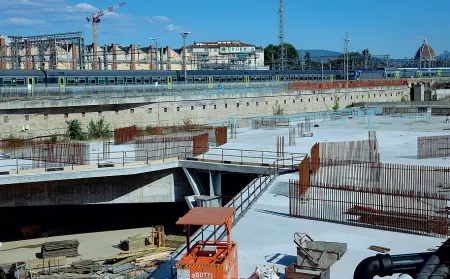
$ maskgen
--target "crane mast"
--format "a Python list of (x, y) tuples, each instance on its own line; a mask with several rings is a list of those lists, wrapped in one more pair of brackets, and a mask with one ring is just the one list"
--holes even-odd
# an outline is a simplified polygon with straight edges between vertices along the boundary
[(94, 46), (98, 46), (98, 29), (97, 24), (100, 23), (100, 17), (121, 7), (125, 5), (127, 3), (125, 2), (121, 2), (120, 4), (108, 7), (107, 9), (102, 10), (95, 14), (94, 14), (90, 17), (88, 17), (86, 18), (88, 22), (92, 21), (92, 25), (93, 43), (96, 45)]

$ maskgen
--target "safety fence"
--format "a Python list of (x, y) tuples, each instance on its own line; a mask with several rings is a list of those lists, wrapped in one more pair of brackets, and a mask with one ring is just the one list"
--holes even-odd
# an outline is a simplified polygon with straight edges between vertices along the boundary
[(193, 137), (188, 136), (184, 137), (171, 137), (151, 136), (146, 137), (142, 137), (134, 140), (134, 144), (135, 150), (136, 161), (146, 161), (148, 157), (151, 160), (160, 160), (177, 157), (190, 157), (194, 156), (193, 149), (194, 146)]
[(314, 163), (310, 165), (307, 157), (299, 166), (300, 180), (289, 182), (289, 200), (290, 216), (304, 218), (408, 233), (443, 237), (447, 236), (447, 203), (450, 194), (444, 190), (450, 188), (450, 168), (379, 163), (375, 164), (368, 162), (321, 162), (315, 173), (311, 170), (315, 168)]
[(266, 119), (263, 118), (259, 119), (252, 119), (251, 127), (254, 129), (264, 129), (282, 127), (287, 127), (291, 124), (290, 123), (289, 119), (283, 118), (274, 118)]
[(32, 165), (31, 168), (40, 168), (45, 167), (49, 168), (62, 167), (68, 165), (84, 165), (89, 162), (90, 150), (89, 144), (85, 143), (78, 143), (36, 143), (33, 145), (25, 146), (14, 148), (14, 154), (9, 155), (12, 157), (18, 159), (31, 161)]
[(447, 136), (439, 136), (417, 137), (417, 149), (418, 159), (437, 158), (450, 157), (450, 136), (446, 135)]
[(206, 133), (204, 134), (203, 134), (196, 136), (193, 137), (193, 156), (197, 156), (207, 152), (209, 151), (209, 149), (208, 134)]
[(368, 131), (368, 140), (335, 142), (324, 142), (316, 143), (311, 149), (312, 172), (315, 174), (320, 167), (329, 164), (333, 164), (340, 163), (347, 164), (363, 162), (373, 163), (376, 164), (380, 162), (379, 146), (375, 131)]
[(217, 147), (224, 145), (227, 143), (227, 127), (217, 127), (219, 128), (215, 128), (215, 132), (216, 146)]
[(123, 144), (131, 142), (134, 138), (140, 135), (141, 133), (136, 126), (129, 126), (131, 127), (118, 128), (114, 130), (114, 144), (116, 145)]
[(48, 99), (81, 98), (92, 98), (105, 97), (116, 98), (149, 95), (157, 96), (158, 95), (187, 95), (228, 93), (273, 92), (286, 91), (289, 87), (289, 82), (251, 82), (247, 83), (243, 82), (211, 83), (203, 83), (187, 84), (183, 83), (173, 83), (172, 85), (164, 84), (138, 84), (116, 85), (89, 85), (67, 86), (61, 87), (57, 85), (36, 85), (31, 88), (23, 86), (4, 87), (0, 88), (0, 100), (5, 101), (11, 100)]
[(405, 86), (409, 83), (405, 80), (369, 80), (365, 81), (350, 81), (346, 82), (344, 81), (328, 82), (324, 83), (304, 82), (294, 82), (290, 84), (290, 89), (295, 91), (304, 90), (332, 89), (343, 88), (356, 88), (371, 87), (394, 86)]

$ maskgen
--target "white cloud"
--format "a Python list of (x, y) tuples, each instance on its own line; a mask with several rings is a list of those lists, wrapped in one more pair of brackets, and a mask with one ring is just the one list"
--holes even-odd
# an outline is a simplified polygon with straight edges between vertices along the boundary
[(174, 31), (180, 28), (179, 26), (172, 24), (170, 24), (165, 27), (166, 29), (166, 30), (170, 31)]
[(162, 22), (169, 22), (170, 20), (171, 19), (166, 16), (153, 16), (149, 17), (148, 16), (141, 18), (149, 23)]
[(43, 20), (35, 20), (23, 18), (7, 18), (9, 19), (1, 20), (0, 21), (0, 26), (41, 26), (45, 24), (46, 22)]
[(70, 13), (81, 13), (85, 12), (87, 13), (89, 12), (94, 13), (98, 11), (99, 11), (99, 9), (92, 5), (87, 3), (79, 3), (73, 6), (66, 6), (66, 11)]

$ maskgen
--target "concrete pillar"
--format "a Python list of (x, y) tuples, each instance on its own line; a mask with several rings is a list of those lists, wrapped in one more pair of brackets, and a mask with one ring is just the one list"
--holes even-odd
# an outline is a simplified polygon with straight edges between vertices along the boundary
[(8, 69), (7, 68), (7, 59), (6, 61), (7, 51), (5, 41), (5, 39), (4, 38), (0, 38), (0, 70)]
[(114, 43), (112, 44), (111, 44), (112, 60), (112, 70), (117, 70), (117, 59), (116, 48), (116, 44)]
[(152, 44), (149, 49), (150, 55), (150, 61), (151, 59), (149, 66), (149, 70), (155, 70), (156, 66), (155, 61), (155, 48)]
[(171, 63), (171, 50), (170, 46), (167, 46), (167, 51), (166, 49), (167, 55), (167, 70), (171, 70), (171, 66), (170, 61)]
[(424, 84), (419, 83), (414, 86), (414, 92), (413, 97), (414, 97), (413, 101), (424, 101), (425, 93), (425, 88)]
[(136, 70), (135, 53), (135, 46), (136, 45), (132, 44), (131, 43), (130, 48), (131, 59), (130, 64), (130, 70)]
[(31, 47), (28, 43), (26, 46), (25, 53), (25, 69), (30, 70), (32, 69), (31, 52)]
[(73, 70), (77, 70), (77, 47), (75, 43), (74, 42), (71, 46), (71, 54), (72, 58), (71, 69)]
[(219, 197), (217, 200), (218, 202), (219, 203), (214, 206), (222, 206), (222, 200), (221, 173), (217, 171), (215, 172), (211, 172), (210, 170), (209, 174), (210, 182), (210, 196), (215, 196)]
[(98, 65), (97, 50), (97, 46), (94, 42), (92, 45), (92, 70), (98, 70)]

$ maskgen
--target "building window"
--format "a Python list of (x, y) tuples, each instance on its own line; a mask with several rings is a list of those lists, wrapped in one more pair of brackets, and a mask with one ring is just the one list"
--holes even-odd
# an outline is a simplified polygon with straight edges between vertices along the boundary
[(48, 114), (44, 114), (44, 119), (47, 120), (48, 118)]
[(4, 116), (4, 122), (8, 122), (9, 120), (8, 116)]
[(191, 110), (194, 110), (194, 106), (191, 106)]
[(284, 100), (284, 104), (288, 103), (286, 102), (288, 101)]
[(268, 105), (268, 101), (265, 101), (265, 104)]
[(98, 115), (101, 116), (102, 114), (101, 110), (100, 112), (99, 110)]
[(206, 105), (203, 105), (203, 109), (206, 109)]
[(237, 107), (239, 107), (239, 103), (237, 103)]
[(25, 120), (28, 121), (29, 121), (29, 115), (25, 115)]
[(330, 97), (331, 102), (333, 99), (333, 97)]
[(164, 112), (167, 112), (169, 110), (166, 108), (164, 108)]
[(256, 106), (260, 105), (259, 104), (259, 102), (256, 102)]
[(214, 105), (214, 109), (218, 108), (216, 106), (216, 105)]
[(130, 113), (133, 114), (134, 113), (134, 109), (130, 109)]
[(178, 110), (176, 111), (180, 111), (180, 107), (175, 108)]
[(295, 99), (293, 99), (293, 103), (295, 103)]
[(309, 97), (308, 102), (311, 102), (311, 99)]
[(318, 101), (318, 98), (316, 98), (316, 101)]
[(249, 106), (249, 102), (247, 102), (247, 106)]
[(152, 113), (152, 108), (148, 108), (148, 113)]
[[(84, 112), (82, 112), (81, 115), (83, 117), (85, 117), (86, 113)], [(118, 111), (116, 111), (116, 114), (118, 114)]]
[(227, 104), (225, 104), (225, 108), (227, 108)]
[(64, 118), (68, 118), (68, 113), (65, 113), (64, 116)]

